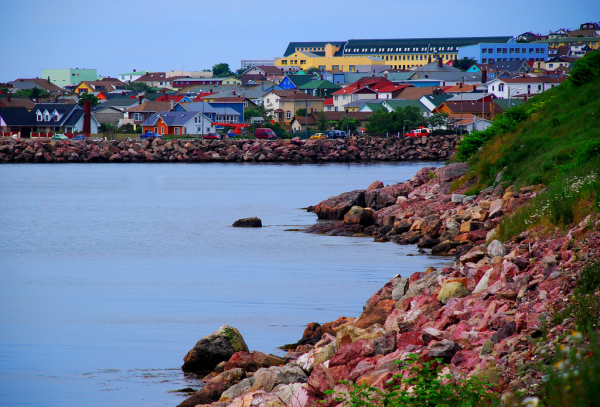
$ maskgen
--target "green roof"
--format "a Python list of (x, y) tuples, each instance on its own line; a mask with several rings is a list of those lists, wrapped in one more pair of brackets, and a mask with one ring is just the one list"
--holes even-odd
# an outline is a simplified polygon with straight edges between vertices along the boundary
[(414, 106), (418, 108), (422, 112), (429, 112), (429, 111), (420, 101), (416, 100), (399, 100), (391, 99), (389, 100), (383, 100), (385, 101), (381, 102), (386, 104), (395, 111), (396, 110), (400, 107), (404, 109), (408, 106)]
[(430, 102), (437, 107), (438, 106), (445, 102), (449, 99), (453, 97), (455, 95), (447, 95), (443, 94), (445, 95), (427, 95), (425, 96), (429, 101)]
[(385, 109), (381, 103), (365, 103), (361, 108), (360, 110), (363, 111), (367, 111), (367, 109), (373, 112), (378, 110), (381, 109)]
[(312, 75), (308, 75), (304, 74), (306, 75), (289, 75), (288, 77), (293, 84), (297, 87), (304, 85), (313, 80), (314, 76)]
[(337, 90), (341, 89), (341, 86), (335, 84), (329, 81), (325, 80), (311, 80), (311, 81), (299, 86), (298, 85), (298, 89), (333, 89)]

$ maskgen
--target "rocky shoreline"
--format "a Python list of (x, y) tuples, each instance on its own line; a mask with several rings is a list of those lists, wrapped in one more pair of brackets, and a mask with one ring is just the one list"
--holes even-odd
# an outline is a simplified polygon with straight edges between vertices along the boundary
[[(348, 388), (342, 380), (389, 390), (394, 376), (409, 377), (394, 362), (415, 353), (423, 363), (438, 357), (447, 362), (443, 372), (457, 376), (475, 376), (486, 380), (505, 401), (516, 391), (534, 391), (541, 378), (536, 366), (538, 360), (556, 345), (566, 344), (571, 327), (568, 320), (551, 327), (544, 325), (548, 318), (563, 307), (574, 286), (577, 274), (587, 262), (600, 256), (600, 217), (591, 215), (565, 233), (530, 230), (503, 243), (495, 239), (500, 219), (534, 197), (542, 187), (506, 188), (500, 183), (473, 197), (460, 194), (470, 186), (467, 181), (456, 192), (450, 192), (452, 182), (466, 174), (467, 166), (459, 163), (439, 168), (423, 168), (408, 182), (386, 186), (377, 181), (367, 188), (331, 197), (312, 208), (322, 221), (307, 231), (335, 235), (364, 236), (400, 244), (416, 244), (436, 254), (454, 256), (454, 265), (440, 269), (429, 268), (405, 277), (397, 275), (369, 298), (358, 318), (342, 317), (326, 324), (310, 323), (298, 343), (286, 346), (288, 353), (282, 358), (248, 350), (237, 330), (228, 326), (201, 340), (185, 357), (184, 371), (205, 376), (206, 386), (179, 406), (210, 405), (214, 407), (278, 406), (309, 407), (320, 401), (326, 406), (338, 405), (327, 390), (347, 394)], [(204, 352), (220, 355), (220, 359), (199, 356)], [(212, 361), (198, 368), (198, 360)], [(546, 342), (537, 341), (544, 334)]]
[(419, 138), (402, 138), (355, 137), (348, 139), (326, 140), (304, 140), (300, 139), (268, 141), (256, 140), (208, 140), (200, 141), (155, 139), (126, 141), (64, 141), (12, 139), (0, 139), (0, 163), (61, 163), (144, 162), (286, 162), (301, 163), (342, 162), (446, 160), (451, 156), (456, 146), (457, 137), (453, 134)]

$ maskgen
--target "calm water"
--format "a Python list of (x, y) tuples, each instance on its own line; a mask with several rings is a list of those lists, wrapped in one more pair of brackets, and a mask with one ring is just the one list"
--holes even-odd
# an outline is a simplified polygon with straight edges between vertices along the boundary
[[(134, 164), (0, 165), (0, 405), (89, 406), (174, 406), (183, 399), (167, 391), (198, 384), (186, 381), (179, 370), (184, 354), (203, 336), (213, 332), (225, 323), (239, 328), (250, 349), (276, 353), (278, 346), (298, 340), (309, 321), (327, 322), (343, 315), (358, 317), (367, 298), (397, 273), (407, 276), (431, 265), (442, 265), (442, 260), (417, 254), (416, 248), (373, 242), (366, 238), (327, 237), (284, 230), (313, 224), (317, 217), (300, 209), (342, 192), (366, 187), (375, 180), (392, 183), (406, 180), (428, 162), (415, 164), (335, 165), (237, 165)], [(259, 216), (266, 227), (259, 229), (238, 229), (230, 226), (237, 218)]]

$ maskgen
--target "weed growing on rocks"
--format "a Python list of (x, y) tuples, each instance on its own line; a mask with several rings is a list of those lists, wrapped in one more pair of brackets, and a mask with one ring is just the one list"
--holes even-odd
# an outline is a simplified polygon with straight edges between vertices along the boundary
[(491, 385), (474, 375), (466, 379), (443, 373), (444, 365), (442, 359), (437, 359), (427, 362), (421, 362), (418, 355), (410, 354), (406, 361), (395, 362), (404, 370), (403, 374), (396, 374), (389, 384), (401, 382), (390, 391), (384, 391), (371, 386), (344, 382), (350, 389), (348, 394), (336, 394), (332, 391), (326, 392), (337, 396), (335, 401), (349, 407), (385, 406), (390, 407), (432, 407), (436, 406), (453, 407), (459, 407), (492, 406), (499, 405), (498, 395), (490, 391)]

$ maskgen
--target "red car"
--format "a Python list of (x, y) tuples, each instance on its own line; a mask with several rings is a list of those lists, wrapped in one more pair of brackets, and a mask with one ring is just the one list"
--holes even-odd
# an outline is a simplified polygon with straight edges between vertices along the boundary
[(418, 137), (429, 136), (430, 134), (427, 128), (420, 128), (409, 132), (404, 135), (407, 137)]
[(220, 140), (221, 138), (221, 136), (219, 134), (215, 133), (208, 133), (208, 134), (203, 136), (203, 139), (213, 139)]
[(256, 140), (257, 139), (263, 139), (272, 140), (277, 139), (277, 135), (274, 133), (272, 129), (266, 128), (257, 128), (254, 135)]

